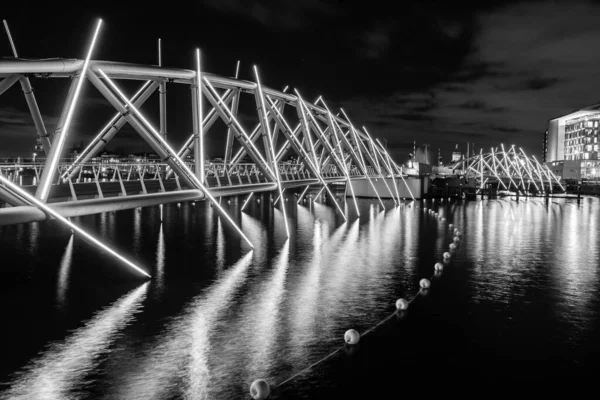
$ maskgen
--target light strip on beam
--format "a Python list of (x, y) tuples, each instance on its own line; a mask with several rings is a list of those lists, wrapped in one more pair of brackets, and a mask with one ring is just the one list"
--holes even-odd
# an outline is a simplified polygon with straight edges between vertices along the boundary
[(53, 172), (57, 167), (62, 151), (72, 120), (74, 113), (89, 64), (90, 59), (93, 51), (100, 28), (102, 24), (102, 19), (99, 19), (84, 62), (70, 107), (66, 116), (62, 131), (58, 138), (57, 143), (53, 143), (52, 148), (53, 157), (49, 161), (48, 170), (49, 176), (43, 183), (40, 193), (40, 197), (44, 202), (47, 199), (52, 181), (52, 176)]
[[(73, 170), (82, 158), (85, 157), (92, 147), (96, 145), (111, 127), (121, 117), (121, 113), (117, 113), (106, 125), (100, 132), (81, 153), (70, 166), (66, 170), (60, 178), (64, 180)], [(132, 96), (131, 101), (135, 101), (138, 97), (153, 81), (149, 80)]]
[(105, 78), (107, 82), (111, 87), (130, 108), (139, 119), (144, 123), (148, 130), (154, 137), (169, 153), (169, 155), (179, 163), (181, 168), (185, 171), (198, 188), (204, 192), (206, 196), (210, 199), (220, 212), (230, 223), (250, 246), (252, 249), (254, 247), (247, 237), (231, 218), (219, 204), (209, 191), (198, 179), (165, 140), (144, 117), (141, 113), (124, 95), (118, 88), (114, 82), (105, 74), (103, 70), (99, 69), (100, 74)]
[(501, 162), (498, 163), (504, 168), (510, 180), (515, 186), (518, 191), (518, 186), (513, 180), (510, 173), (510, 167), (507, 160), (507, 156), (503, 145), (502, 143), (501, 146), (503, 153), (503, 160), (506, 161), (506, 165), (509, 167), (505, 169)]
[(354, 140), (356, 143), (357, 148), (363, 168), (366, 177), (375, 192), (377, 197), (381, 204), (383, 209), (385, 210), (385, 206), (380, 197), (377, 190), (368, 175), (368, 171), (363, 157), (361, 148), (359, 144), (359, 139), (354, 127), (349, 118), (343, 109), (340, 109), (347, 120), (350, 126), (350, 131), (353, 136)]
[[(261, 154), (252, 141), (245, 132), (243, 128), (237, 119), (230, 110), (227, 106), (222, 100), (218, 100), (216, 104), (221, 104), (222, 109), (224, 109), (234, 124), (235, 124), (238, 131), (244, 138), (247, 144), (253, 148), (260, 160), (264, 165), (267, 170), (275, 177), (276, 175), (271, 169), (268, 164), (264, 159)], [(207, 86), (211, 90), (213, 95), (216, 99), (220, 99), (215, 89), (206, 77), (202, 77)]]
[(36, 198), (8, 180), (4, 176), (0, 174), (0, 182), (4, 183), (9, 188), (28, 201), (39, 208), (45, 213), (48, 214), (68, 226), (74, 231), (103, 250), (109, 253), (130, 267), (150, 278), (149, 274), (124, 257), (120, 255), (76, 225), (72, 223), (66, 218), (62, 216), (51, 208)]
[(315, 200), (319, 197), (324, 189), (325, 189), (326, 185), (324, 185), (319, 191), (315, 197)]
[[(341, 147), (341, 143), (334, 125), (340, 126), (334, 123), (333, 117), (329, 109), (323, 100), (322, 96), (318, 96), (317, 103), (320, 99), (327, 112), (329, 121), (330, 121), (332, 133), (335, 138), (337, 142), (338, 150), (340, 153), (340, 157), (344, 158), (343, 152)], [(343, 158), (341, 163), (343, 166), (346, 174), (347, 180), (347, 185), (349, 185), (355, 208), (358, 217), (360, 217), (360, 212), (357, 203), (356, 197), (353, 188), (351, 180), (348, 169), (346, 165), (346, 160)]]
[[(560, 181), (555, 175), (548, 167), (543, 165), (539, 163), (535, 157), (536, 156), (532, 156), (532, 157), (536, 162), (538, 164), (541, 166), (542, 166), (542, 171), (544, 171), (545, 173), (547, 171), (556, 181), (559, 185), (564, 192), (565, 190), (565, 189), (560, 182)], [(543, 167), (547, 168), (546, 169), (546, 171), (545, 171)]]
[[(525, 153), (521, 147), (520, 150), (523, 154), (528, 164), (531, 168), (530, 169), (530, 175), (532, 175), (531, 173), (531, 169), (534, 169), (534, 170), (540, 179), (540, 182), (543, 187), (544, 183), (543, 178), (539, 172), (539, 170), (535, 169), (535, 168), (533, 164)], [(536, 184), (536, 188), (539, 192), (539, 189)], [(535, 184), (535, 178), (534, 180), (534, 186)]]
[[(310, 159), (310, 157), (297, 138), (290, 129), (289, 125), (279, 110), (275, 107), (272, 99), (268, 98), (271, 106), (271, 109), (275, 111), (279, 120), (290, 134), (291, 139), (295, 141), (297, 145), (301, 152), (301, 154), (309, 165), (312, 167), (313, 172), (325, 187), (328, 187), (320, 172), (318, 168), (314, 165)], [(336, 202), (338, 208), (345, 220), (347, 219), (344, 213)], [(302, 104), (299, 100), (300, 106)], [(328, 192), (330, 190), (327, 188)]]
[(342, 216), (344, 217), (345, 221), (347, 221), (347, 219), (343, 211), (338, 203), (335, 198), (335, 197), (326, 184), (325, 187), (325, 188), (330, 195), (332, 199), (332, 200), (336, 205)]
[(283, 192), (285, 192), (286, 189), (284, 188), (281, 193), (274, 202), (274, 204), (275, 206), (280, 199), (281, 199)]
[(381, 171), (382, 171), (381, 167), (378, 160), (378, 156), (377, 152), (378, 150), (374, 144), (374, 143), (370, 135), (367, 131), (365, 127), (363, 125), (363, 128), (367, 136), (370, 141), (373, 151), (373, 155), (375, 160), (377, 164), (377, 169), (379, 170), (379, 174), (381, 177), (387, 189), (395, 203), (396, 204), (398, 204), (398, 201), (394, 198), (393, 193), (390, 188), (386, 181), (386, 180)]
[[(384, 149), (384, 153), (382, 158), (388, 167), (388, 169), (392, 171), (392, 179), (395, 189), (397, 197), (398, 202), (398, 204), (400, 199), (397, 184), (394, 175), (393, 171), (394, 171), (389, 160), (389, 154), (384, 148), (381, 144), (379, 140), (376, 138), (377, 143)], [(365, 127), (365, 131), (366, 133), (366, 129)]]
[(297, 204), (300, 204), (301, 201), (304, 196), (310, 185), (307, 185), (303, 192), (301, 194), (298, 200)]
[(314, 164), (318, 172), (320, 172), (320, 166), (318, 162), (312, 139), (310, 132), (310, 128), (306, 119), (306, 116), (304, 112), (304, 102), (299, 93), (297, 89), (295, 89), (296, 94), (298, 98), (298, 104), (300, 107), (301, 116), (304, 123), (305, 129), (305, 134), (308, 139), (314, 159)]
[[(342, 162), (347, 179), (347, 183), (350, 187), (350, 190), (358, 217), (360, 217), (360, 212), (358, 207), (356, 198), (347, 166), (346, 165), (345, 159), (343, 159)], [(341, 142), (337, 134), (335, 127), (333, 123), (333, 118), (329, 109), (325, 106), (327, 110), (328, 114), (329, 122), (330, 120), (332, 132), (336, 140), (338, 149), (342, 158), (344, 158), (343, 152), (341, 146)]]
[(198, 168), (198, 162), (199, 164), (199, 170), (200, 182), (204, 183), (204, 171), (205, 167), (204, 162), (204, 147), (203, 140), (202, 101), (201, 80), (200, 57), (200, 50), (196, 48), (196, 68), (197, 90), (198, 117), (199, 124), (199, 141), (200, 161), (196, 160), (196, 168)]
[[(261, 110), (262, 114), (261, 118), (262, 118), (264, 122), (263, 127), (266, 131), (268, 140), (268, 151), (270, 151), (273, 162), (273, 167), (275, 171), (275, 177), (277, 181), (279, 192), (279, 197), (281, 198), (283, 194), (283, 190), (282, 190), (280, 173), (272, 143), (272, 139), (271, 130), (263, 94), (261, 82), (260, 81), (257, 67), (254, 64), (254, 69), (260, 103)], [(289, 226), (288, 227), (286, 208), (282, 200), (282, 210), (287, 234), (288, 238), (290, 237)]]
[(243, 211), (248, 203), (250, 199), (253, 195), (254, 192), (251, 192), (244, 203), (241, 208), (241, 211)]

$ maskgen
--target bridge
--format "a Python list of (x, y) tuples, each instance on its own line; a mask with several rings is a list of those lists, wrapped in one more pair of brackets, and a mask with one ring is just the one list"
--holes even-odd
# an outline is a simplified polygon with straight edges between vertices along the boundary
[[(173, 202), (208, 199), (215, 205), (219, 213), (252, 246), (241, 230), (220, 206), (217, 197), (236, 195), (252, 196), (254, 192), (273, 191), (280, 197), (287, 188), (303, 188), (299, 202), (311, 186), (320, 188), (334, 197), (329, 186), (335, 183), (344, 183), (359, 215), (355, 192), (355, 182), (366, 184), (385, 209), (382, 197), (392, 198), (397, 205), (404, 198), (413, 196), (402, 169), (390, 156), (384, 146), (363, 127), (356, 127), (343, 109), (334, 114), (321, 96), (313, 102), (304, 99), (298, 91), (277, 90), (262, 85), (258, 68), (254, 66), (254, 81), (239, 80), (239, 61), (233, 78), (202, 72), (200, 51), (196, 48), (194, 69), (167, 68), (162, 66), (160, 40), (158, 50), (158, 65), (146, 65), (96, 60), (92, 59), (103, 20), (97, 21), (83, 59), (20, 59), (6, 20), (4, 26), (13, 52), (12, 57), (0, 59), (0, 95), (19, 82), (33, 121), (36, 135), (43, 148), (44, 155), (30, 161), (17, 160), (0, 164), (0, 200), (9, 206), (0, 208), (0, 225), (57, 219), (94, 244), (113, 253), (109, 248), (70, 221), (68, 217)], [(76, 159), (64, 160), (66, 139), (73, 139), (73, 119), (81, 102), (81, 92), (84, 85), (94, 87), (114, 110), (112, 117)], [(95, 163), (94, 159), (126, 124), (160, 157), (159, 163), (127, 162)], [(167, 85), (183, 85), (189, 87), (192, 128), (183, 146), (175, 150), (167, 135)], [(70, 85), (55, 130), (48, 131), (35, 97), (32, 82), (41, 85), (51, 79), (58, 79)], [(218, 119), (227, 127), (223, 163), (211, 163), (205, 160), (205, 141)], [(154, 126), (141, 108), (155, 91), (159, 99), (159, 126)], [(247, 103), (256, 113), (250, 129), (240, 121), (238, 110)], [(124, 95), (123, 86), (126, 81), (138, 82), (139, 88), (133, 96)], [(144, 271), (115, 253), (117, 258), (146, 275)], [(280, 205), (289, 237), (286, 209)], [(339, 203), (334, 200), (338, 213), (347, 218)], [(187, 100), (177, 98), (178, 106)], [(31, 182), (22, 179), (29, 174)]]
[(459, 177), (467, 182), (472, 181), (477, 194), (492, 190), (501, 190), (526, 195), (548, 195), (566, 192), (560, 180), (547, 166), (538, 162), (534, 155), (530, 157), (520, 147), (518, 152), (513, 144), (507, 151), (502, 143), (500, 147), (491, 148), (489, 153), (485, 153), (481, 150), (479, 155), (473, 156), (463, 160), (455, 162), (446, 167), (434, 169), (436, 176), (445, 177)]

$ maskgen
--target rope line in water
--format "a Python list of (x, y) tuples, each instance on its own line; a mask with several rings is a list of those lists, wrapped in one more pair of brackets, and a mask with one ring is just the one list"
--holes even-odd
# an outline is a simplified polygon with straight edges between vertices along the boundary
[[(308, 366), (276, 385), (272, 386), (273, 390), (279, 388), (315, 367), (333, 356), (346, 347), (346, 344), (339, 347), (332, 352)], [(266, 381), (260, 379), (253, 382), (250, 389), (252, 399), (265, 399), (269, 397), (271, 392), (271, 388)], [(428, 280), (430, 284), (427, 288), (420, 287), (419, 291), (407, 302), (409, 306), (423, 293), (423, 290), (427, 290), (431, 288), (431, 282), (442, 274), (443, 269), (435, 272)], [(408, 308), (404, 310), (398, 309), (375, 325), (364, 332), (360, 337), (366, 336), (388, 321), (399, 312), (406, 312)], [(448, 222), (447, 219), (440, 216), (438, 218), (438, 212), (424, 206), (424, 211), (428, 211), (428, 215), (433, 215), (436, 219), (443, 223)], [(453, 223), (449, 223), (450, 232), (452, 237), (461, 236), (460, 232)], [(449, 251), (452, 257), (452, 250), (456, 251), (456, 248), (450, 248)], [(451, 258), (443, 258), (444, 261), (450, 262)], [(452, 241), (451, 244), (456, 244), (456, 241)], [(458, 236), (455, 232), (459, 232)]]

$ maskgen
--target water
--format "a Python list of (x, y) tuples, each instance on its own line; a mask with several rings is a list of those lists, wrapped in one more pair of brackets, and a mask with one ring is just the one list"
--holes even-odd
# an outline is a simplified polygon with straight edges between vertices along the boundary
[[(339, 385), (356, 385), (370, 374), (363, 365), (407, 373), (425, 354), (441, 368), (447, 355), (453, 367), (500, 372), (508, 359), (522, 368), (584, 374), (598, 367), (600, 320), (598, 261), (600, 257), (598, 199), (586, 198), (581, 202), (503, 199), (432, 205), (447, 222), (431, 216), (418, 201), (383, 211), (376, 201), (359, 200), (360, 216), (357, 220), (352, 201), (347, 204), (348, 223), (330, 207), (320, 204), (298, 207), (292, 202), (286, 203), (292, 237), (286, 240), (282, 212), (272, 208), (265, 197), (256, 196), (241, 215), (242, 199), (222, 202), (255, 246), (253, 252), (206, 202), (176, 204), (103, 214), (74, 219), (153, 274), (149, 282), (78, 238), (54, 221), (0, 228), (2, 324), (4, 328), (0, 364), (0, 398), (47, 399), (94, 398), (112, 399), (247, 398), (250, 382), (261, 377), (276, 386), (342, 346), (344, 332), (351, 327), (363, 333), (392, 314), (397, 297), (411, 299), (417, 296), (419, 279), (433, 276), (433, 267), (453, 239), (447, 223), (454, 223), (463, 233), (463, 240), (442, 274), (434, 278), (430, 293), (411, 304), (407, 319), (393, 318), (362, 340), (356, 354), (344, 350), (277, 389), (276, 398), (312, 398), (329, 390), (340, 394)], [(388, 363), (400, 353), (402, 362)]]

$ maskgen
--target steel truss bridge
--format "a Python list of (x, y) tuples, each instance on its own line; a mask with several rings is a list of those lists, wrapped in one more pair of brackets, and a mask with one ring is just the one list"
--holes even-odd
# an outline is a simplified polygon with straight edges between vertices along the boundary
[[(404, 180), (403, 171), (392, 159), (382, 144), (371, 136), (365, 127), (355, 127), (344, 111), (333, 113), (321, 96), (314, 103), (303, 99), (298, 91), (277, 90), (262, 86), (258, 69), (254, 66), (254, 82), (238, 79), (240, 63), (233, 78), (202, 72), (199, 48), (193, 69), (163, 68), (159, 39), (157, 66), (93, 60), (94, 49), (103, 23), (98, 19), (83, 59), (20, 59), (6, 20), (4, 24), (14, 57), (0, 59), (0, 95), (19, 82), (46, 157), (27, 163), (0, 164), (0, 200), (11, 206), (0, 209), (0, 225), (57, 219), (92, 243), (112, 253), (123, 262), (144, 275), (148, 274), (72, 223), (67, 217), (174, 202), (208, 199), (215, 205), (220, 215), (253, 247), (242, 231), (219, 205), (214, 197), (248, 194), (248, 198), (258, 191), (276, 191), (280, 198), (286, 188), (304, 187), (298, 203), (310, 186), (320, 187), (333, 197), (328, 185), (335, 182), (368, 181), (385, 209), (372, 179), (377, 178), (395, 178), (383, 179), (390, 197), (399, 205), (400, 199), (397, 178)], [(64, 162), (65, 142), (74, 135), (72, 125), (84, 85), (94, 87), (114, 110), (114, 115), (73, 162)], [(161, 159), (160, 163), (130, 163), (96, 164), (92, 161), (118, 133), (128, 123)], [(167, 137), (167, 84), (189, 86), (192, 124), (190, 136), (181, 148), (175, 149)], [(37, 84), (52, 78), (64, 79), (70, 86), (56, 127), (52, 132), (47, 130), (34, 95), (32, 80)], [(211, 164), (205, 161), (204, 141), (218, 119), (227, 126), (223, 163)], [(154, 126), (140, 108), (157, 90), (159, 99), (159, 127)], [(256, 111), (254, 129), (246, 129), (237, 114), (242, 101), (251, 103)], [(123, 81), (139, 81), (139, 88), (133, 96), (123, 94)], [(23, 185), (23, 173), (28, 170), (35, 174), (35, 184)], [(289, 231), (285, 207), (281, 207), (288, 237)], [(357, 213), (358, 209), (352, 185), (347, 185), (353, 198)], [(291, 155), (298, 157), (295, 164), (283, 159)], [(113, 171), (110, 179), (101, 176), (106, 170)], [(346, 218), (342, 208), (334, 201), (340, 214)], [(116, 186), (117, 196), (107, 196)]]
[(525, 195), (534, 194), (550, 194), (556, 192), (566, 192), (560, 181), (547, 166), (538, 162), (535, 156), (528, 157), (521, 147), (517, 153), (514, 144), (507, 151), (502, 143), (500, 149), (494, 148), (487, 154), (480, 150), (480, 154), (450, 165), (446, 170), (449, 175), (455, 174), (460, 175), (467, 179), (472, 178), (477, 182), (477, 193), (492, 185), (499, 190), (511, 191)]

